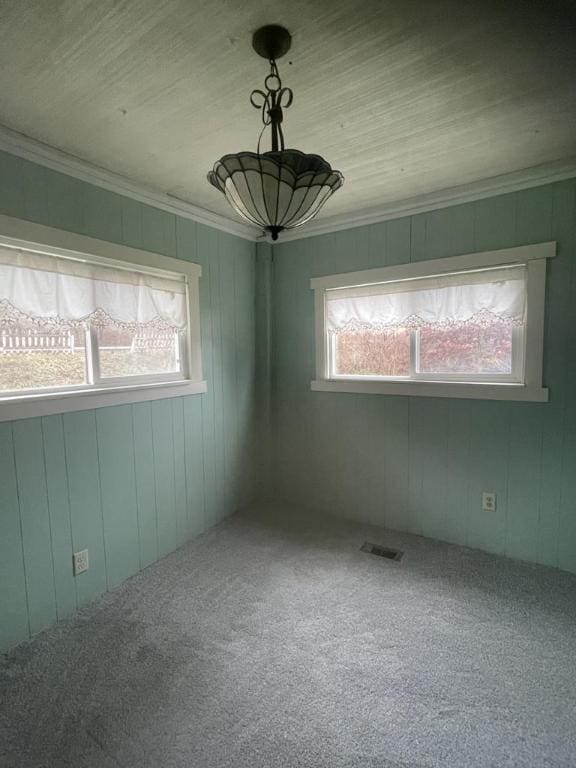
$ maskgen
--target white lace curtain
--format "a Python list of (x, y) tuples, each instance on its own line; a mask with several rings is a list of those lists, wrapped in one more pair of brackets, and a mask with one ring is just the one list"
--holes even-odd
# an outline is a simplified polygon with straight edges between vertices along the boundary
[(524, 323), (526, 302), (526, 268), (522, 265), (510, 267), (369, 285), (326, 290), (326, 329), (334, 333), (358, 330), (383, 331), (396, 328), (416, 328), (424, 326), (453, 326), (472, 323), (487, 324), (497, 322), (518, 325)]
[(181, 329), (186, 326), (186, 289), (184, 278), (177, 275), (172, 278), (117, 268), (29, 251), (0, 246), (0, 322), (33, 322), (39, 325), (78, 325), (88, 321), (96, 323), (113, 323), (121, 327), (150, 326), (164, 328)]

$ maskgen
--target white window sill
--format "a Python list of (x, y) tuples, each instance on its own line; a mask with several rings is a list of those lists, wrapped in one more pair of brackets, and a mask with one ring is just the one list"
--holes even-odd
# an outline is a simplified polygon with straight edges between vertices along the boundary
[(548, 389), (544, 388), (517, 384), (470, 383), (413, 381), (396, 381), (366, 380), (351, 379), (347, 380), (334, 380), (325, 379), (311, 381), (311, 390), (316, 391), (367, 394), (373, 394), (476, 399), (516, 401), (548, 402)]
[(0, 399), (0, 422), (104, 407), (109, 406), (170, 398), (202, 393), (207, 391), (207, 385), (205, 381), (194, 382), (189, 380), (179, 380), (177, 381), (140, 384), (75, 391), (64, 391), (52, 393), (18, 395)]

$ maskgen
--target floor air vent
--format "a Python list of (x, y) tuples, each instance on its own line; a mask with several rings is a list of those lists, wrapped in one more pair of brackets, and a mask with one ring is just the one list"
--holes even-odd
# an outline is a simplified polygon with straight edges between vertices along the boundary
[(361, 546), (361, 551), (389, 559), (399, 561), (403, 557), (403, 552), (399, 550), (384, 547), (367, 542), (366, 542)]

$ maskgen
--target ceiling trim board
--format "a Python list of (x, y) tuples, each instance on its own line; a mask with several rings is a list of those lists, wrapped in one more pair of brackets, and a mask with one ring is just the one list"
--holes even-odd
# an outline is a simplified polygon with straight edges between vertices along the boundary
[[(308, 223), (303, 229), (298, 228), (283, 233), (279, 244), (414, 215), (576, 177), (576, 156), (563, 160), (531, 167), (519, 171), (384, 204), (378, 207), (352, 213), (336, 215)], [(133, 181), (121, 175), (104, 169), (4, 127), (0, 125), (0, 150), (135, 200), (251, 241), (272, 243), (271, 238), (262, 234), (259, 229), (210, 211)]]
[(281, 234), (281, 242), (285, 242), (303, 239), (419, 214), (514, 192), (576, 177), (576, 156), (564, 160), (532, 167), (515, 172), (485, 179), (470, 183), (388, 203), (378, 207), (350, 214), (344, 214), (314, 221), (305, 225), (305, 229), (290, 230)]
[(254, 242), (258, 237), (260, 231), (256, 228), (214, 213), (162, 192), (155, 190), (114, 172), (103, 169), (88, 162), (0, 125), (0, 150), (116, 193), (149, 205)]

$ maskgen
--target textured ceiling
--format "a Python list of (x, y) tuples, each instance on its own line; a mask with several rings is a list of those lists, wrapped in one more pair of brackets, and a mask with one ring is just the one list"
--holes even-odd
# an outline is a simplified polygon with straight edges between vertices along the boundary
[(283, 122), (288, 146), (321, 154), (345, 174), (346, 184), (325, 207), (324, 215), (348, 213), (576, 155), (576, 32), (574, 2), (423, 0), (0, 0), (0, 124), (95, 164), (212, 211), (233, 217), (223, 197), (206, 183), (206, 172), (221, 154), (256, 147), (260, 115), (247, 101), (252, 88), (261, 87), (268, 65), (251, 50), (251, 32), (264, 23), (283, 23), (293, 34), (293, 49), (279, 64), (284, 84), (293, 88), (296, 97)]

